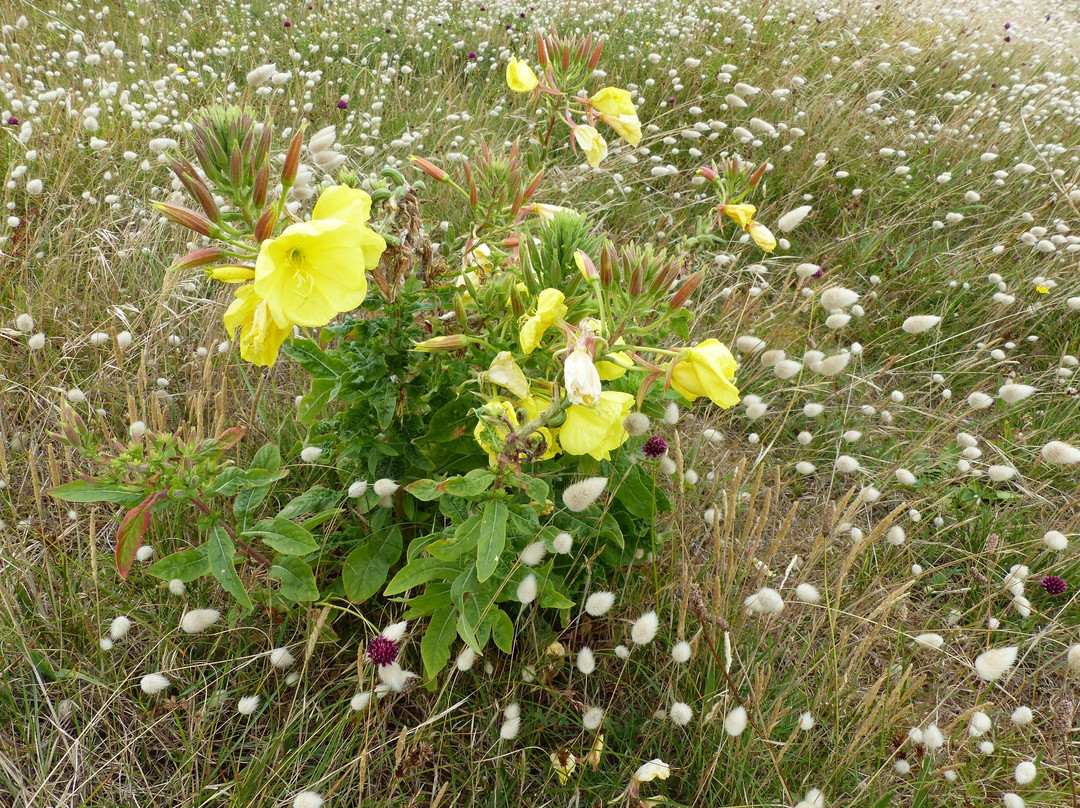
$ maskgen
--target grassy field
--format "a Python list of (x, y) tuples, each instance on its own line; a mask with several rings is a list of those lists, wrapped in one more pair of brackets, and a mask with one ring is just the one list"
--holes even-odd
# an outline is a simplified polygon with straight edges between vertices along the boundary
[[(0, 3), (0, 166), (5, 173), (0, 241), (0, 806), (284, 806), (309, 789), (331, 806), (636, 806), (625, 790), (638, 766), (659, 757), (672, 775), (641, 786), (653, 806), (1077, 806), (1077, 717), (1080, 631), (1079, 466), (1053, 462), (1052, 440), (1080, 447), (1080, 402), (1074, 376), (1080, 354), (1080, 150), (1076, 7), (1062, 1), (979, 10), (868, 3), (828, 12), (810, 5), (448, 2), (180, 3)], [(165, 271), (190, 245), (148, 203), (184, 198), (152, 140), (179, 137), (187, 117), (209, 102), (246, 102), (287, 128), (336, 124), (338, 149), (356, 173), (372, 177), (417, 155), (444, 162), (535, 128), (503, 81), (509, 55), (533, 54), (532, 32), (552, 24), (604, 36), (608, 81), (632, 89), (646, 133), (640, 147), (618, 146), (597, 170), (567, 151), (539, 200), (576, 208), (615, 240), (683, 237), (710, 211), (695, 169), (732, 156), (768, 164), (757, 214), (783, 241), (769, 257), (734, 237), (706, 262), (707, 280), (694, 301), (694, 334), (738, 347), (743, 405), (725, 412), (699, 407), (681, 416), (673, 449), (674, 539), (662, 553), (608, 581), (616, 606), (556, 636), (539, 621), (520, 627), (517, 647), (357, 712), (349, 706), (367, 674), (358, 650), (367, 635), (398, 618), (398, 604), (326, 605), (285, 615), (257, 612), (191, 637), (177, 628), (188, 607), (230, 609), (227, 595), (202, 581), (177, 598), (138, 563), (126, 582), (113, 569), (114, 512), (105, 507), (63, 507), (47, 491), (84, 470), (54, 438), (62, 402), (119, 436), (136, 420), (157, 431), (191, 425), (203, 436), (240, 423), (250, 430), (236, 455), (274, 439), (303, 484), (337, 478), (300, 458), (305, 429), (293, 417), (305, 378), (285, 360), (269, 371), (242, 365), (220, 322), (228, 298), (200, 274)], [(984, 650), (1017, 647), (1016, 664), (988, 682), (972, 663)], [(632, 623), (655, 609), (658, 639), (622, 659)], [(420, 198), (433, 235), (457, 214), (428, 184)], [(184, 544), (192, 526), (177, 522), (148, 537), (159, 555)], [(745, 601), (764, 586), (783, 596), (779, 614), (749, 614)], [(583, 762), (598, 735), (582, 715), (602, 707), (604, 752), (596, 768)], [(140, 678), (161, 671), (174, 683), (161, 698), (142, 693)], [(570, 749), (581, 762), (562, 783), (549, 756)], [(521, 703), (521, 732), (499, 740), (508, 703)], [(278, 75), (258, 92), (244, 75), (272, 61)], [(120, 614), (134, 625), (106, 651), (100, 641)], [(583, 644), (595, 651), (596, 671), (584, 676), (574, 658)], [(267, 658), (273, 648), (289, 647), (296, 665), (279, 670)], [(812, 211), (788, 233), (777, 222), (803, 204)], [(252, 715), (238, 712), (239, 698), (261, 696)], [(942, 318), (918, 334), (908, 317)], [(671, 650), (685, 640), (692, 654), (676, 663)]]

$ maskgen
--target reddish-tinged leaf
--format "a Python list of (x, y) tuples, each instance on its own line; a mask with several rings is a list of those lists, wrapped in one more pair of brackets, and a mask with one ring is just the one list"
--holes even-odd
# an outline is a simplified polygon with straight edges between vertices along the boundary
[(167, 496), (164, 492), (155, 492), (149, 496), (138, 505), (130, 509), (121, 522), (117, 532), (116, 545), (116, 558), (117, 568), (121, 578), (126, 579), (128, 573), (149, 526), (151, 511), (156, 504)]
[(218, 447), (220, 451), (224, 452), (234, 447), (245, 435), (246, 428), (242, 426), (237, 426), (227, 429), (214, 439), (223, 443)]

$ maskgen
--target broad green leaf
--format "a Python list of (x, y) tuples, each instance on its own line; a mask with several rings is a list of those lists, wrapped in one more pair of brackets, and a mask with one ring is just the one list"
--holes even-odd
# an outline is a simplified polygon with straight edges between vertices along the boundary
[(287, 599), (294, 602), (310, 602), (318, 599), (319, 593), (311, 567), (298, 556), (285, 556), (277, 561), (270, 569), (267, 574), (269, 578), (277, 580), (281, 583), (280, 594)]
[(438, 489), (438, 484), (435, 480), (427, 479), (419, 479), (405, 486), (405, 491), (415, 498), (425, 502), (435, 500), (442, 496), (444, 492)]
[(453, 537), (436, 541), (427, 546), (428, 552), (435, 557), (448, 561), (452, 561), (465, 553), (471, 553), (477, 545), (480, 537), (481, 521), (481, 516), (472, 516), (459, 525)]
[(472, 649), (478, 653), (482, 653), (483, 649), (476, 636), (474, 629), (469, 623), (464, 614), (460, 614), (456, 622), (456, 626), (458, 634)]
[(78, 480), (54, 488), (50, 493), (54, 498), (64, 501), (84, 503), (99, 502), (109, 502), (118, 504), (128, 507), (134, 507), (143, 501), (147, 495), (146, 491), (136, 486), (104, 482), (100, 483)]
[(289, 475), (288, 469), (271, 470), (259, 468), (252, 468), (240, 473), (239, 479), (243, 485), (250, 486), (267, 486)]
[(564, 609), (571, 608), (576, 604), (562, 593), (563, 582), (560, 576), (554, 573), (550, 573), (546, 578), (543, 584), (543, 589), (538, 598), (539, 605), (545, 608)]
[(201, 547), (180, 551), (164, 557), (151, 566), (147, 571), (151, 575), (163, 580), (178, 579), (186, 583), (211, 573), (205, 549)]
[(428, 557), (422, 557), (410, 562), (398, 572), (387, 586), (384, 592), (385, 596), (399, 594), (409, 589), (437, 578), (448, 580), (454, 579), (462, 570), (458, 566), (436, 558)]
[(316, 421), (328, 403), (334, 399), (340, 391), (340, 382), (335, 380), (318, 378), (313, 377), (309, 392), (302, 398), (297, 413), (297, 418), (301, 423), (310, 424)]
[(507, 654), (512, 653), (512, 649), (514, 633), (514, 627), (512, 619), (500, 608), (491, 609), (484, 622), (490, 622), (492, 638), (499, 649)]
[(250, 524), (252, 515), (260, 506), (266, 498), (270, 490), (269, 486), (243, 487), (237, 492), (233, 503), (233, 512), (239, 527), (246, 530)]
[(263, 446), (257, 451), (250, 464), (251, 468), (260, 468), (275, 471), (281, 466), (281, 455), (279, 447), (275, 444), (271, 443)]
[(416, 440), (417, 444), (424, 447), (432, 443), (448, 443), (461, 438), (470, 427), (469, 420), (469, 414), (473, 406), (471, 401), (465, 395), (453, 399), (432, 414), (428, 422), (429, 426), (427, 434)]
[(236, 493), (242, 483), (241, 475), (243, 470), (235, 467), (231, 467), (225, 469), (213, 478), (205, 490), (205, 493), (210, 496), (217, 495), (230, 496)]
[(235, 546), (223, 527), (215, 524), (209, 531), (207, 540), (205, 544), (211, 574), (217, 579), (224, 589), (232, 595), (245, 610), (251, 610), (252, 602), (241, 581), (235, 569)]
[(269, 546), (280, 553), (294, 556), (305, 555), (319, 549), (319, 545), (308, 531), (285, 518), (278, 516), (271, 519), (265, 519), (258, 522), (250, 530), (243, 532), (243, 536), (258, 536)]
[(304, 338), (286, 340), (282, 347), (284, 353), (294, 359), (315, 379), (329, 379), (336, 380), (347, 370), (347, 366), (340, 358), (327, 354), (312, 340)]
[(464, 475), (451, 477), (438, 484), (436, 488), (455, 496), (467, 498), (477, 496), (487, 490), (495, 480), (495, 474), (486, 469), (474, 469)]
[(435, 612), (432, 616), (426, 632), (421, 642), (421, 652), (425, 676), (430, 679), (434, 678), (446, 665), (450, 657), (450, 648), (457, 635), (455, 613), (452, 609), (446, 609)]
[(432, 582), (425, 589), (424, 593), (409, 599), (405, 602), (409, 609), (402, 615), (402, 620), (412, 620), (432, 614), (437, 610), (448, 609), (452, 606), (449, 584), (442, 582)]
[(311, 531), (343, 512), (341, 508), (334, 507), (319, 512), (302, 521), (301, 526), (306, 530)]
[(364, 544), (354, 549), (346, 559), (343, 570), (343, 581), (346, 595), (353, 603), (361, 603), (376, 594), (385, 582), (389, 568), (399, 560), (402, 550), (402, 540), (399, 527), (395, 526), (389, 530), (375, 534)]
[(333, 491), (321, 485), (316, 485), (294, 498), (281, 509), (278, 515), (288, 519), (334, 507), (339, 504), (344, 497), (342, 492)]
[(477, 550), (477, 577), (480, 582), (486, 581), (494, 572), (498, 564), (499, 558), (505, 546), (508, 511), (506, 505), (499, 501), (489, 501), (484, 507), (481, 517)]

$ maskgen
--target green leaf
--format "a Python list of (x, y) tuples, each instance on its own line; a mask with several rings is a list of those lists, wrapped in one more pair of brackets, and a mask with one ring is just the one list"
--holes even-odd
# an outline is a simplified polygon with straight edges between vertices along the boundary
[(279, 516), (289, 519), (302, 515), (331, 508), (339, 504), (344, 497), (342, 492), (333, 491), (321, 485), (316, 485), (294, 498), (280, 510)]
[(450, 477), (438, 484), (436, 488), (455, 496), (467, 498), (475, 497), (488, 489), (495, 480), (496, 475), (487, 469), (474, 469), (463, 476)]
[(186, 583), (211, 573), (205, 549), (201, 547), (180, 551), (164, 557), (151, 566), (147, 571), (150, 575), (163, 580), (178, 579)]
[(298, 556), (287, 556), (278, 560), (270, 569), (267, 574), (269, 578), (277, 580), (281, 583), (280, 594), (287, 599), (294, 602), (310, 602), (318, 599), (319, 593), (311, 567)]
[(398, 572), (387, 586), (384, 592), (385, 596), (399, 594), (409, 589), (437, 578), (444, 580), (453, 580), (461, 571), (460, 567), (437, 558), (423, 557), (410, 562)]
[(297, 413), (297, 418), (301, 423), (310, 424), (316, 421), (328, 403), (338, 396), (340, 389), (340, 381), (312, 377), (310, 391), (302, 398)]
[(477, 575), (480, 582), (486, 581), (494, 572), (498, 564), (499, 557), (505, 546), (508, 511), (506, 505), (499, 501), (489, 501), (485, 505), (481, 516), (481, 520), (477, 553)]
[(564, 609), (572, 608), (575, 604), (559, 590), (562, 583), (561, 577), (552, 572), (546, 578), (543, 584), (543, 590), (540, 594), (538, 599), (539, 605), (545, 608)]
[(274, 471), (278, 470), (281, 464), (281, 454), (279, 448), (276, 444), (271, 443), (263, 446), (257, 451), (250, 464), (251, 468), (259, 468)]
[(497, 647), (506, 654), (512, 653), (512, 649), (514, 633), (514, 627), (512, 619), (500, 608), (496, 607), (489, 612), (484, 621), (490, 625), (491, 635)]
[(472, 516), (458, 526), (453, 537), (436, 541), (429, 545), (427, 549), (430, 554), (445, 561), (451, 561), (466, 553), (470, 553), (477, 545), (480, 537), (481, 521), (481, 516)]
[(444, 609), (433, 614), (421, 643), (421, 652), (425, 676), (430, 679), (434, 678), (446, 665), (450, 657), (450, 648), (457, 635), (455, 613), (452, 609)]
[(477, 638), (473, 628), (469, 623), (464, 614), (459, 614), (456, 625), (458, 634), (472, 649), (478, 653), (482, 653), (483, 649)]
[(243, 536), (258, 536), (268, 545), (281, 554), (294, 556), (305, 555), (319, 549), (319, 545), (308, 531), (285, 518), (278, 516), (271, 519), (265, 519), (255, 524), (252, 529), (244, 532)]
[(246, 529), (250, 524), (252, 514), (257, 510), (266, 498), (270, 490), (269, 486), (243, 488), (237, 492), (233, 504), (233, 512), (238, 524), (241, 529)]
[(319, 512), (302, 521), (301, 526), (306, 530), (311, 531), (343, 512), (341, 508), (334, 507)]
[(38, 650), (30, 649), (29, 654), (31, 664), (40, 677), (42, 681), (49, 682), (56, 681), (58, 677), (56, 671), (47, 656)]
[(343, 570), (343, 581), (346, 595), (353, 603), (361, 603), (376, 594), (383, 585), (390, 567), (399, 560), (402, 550), (402, 540), (399, 527), (395, 526), (389, 530), (373, 535), (367, 543), (354, 549), (346, 559)]
[(241, 581), (235, 569), (235, 547), (224, 528), (219, 525), (214, 525), (209, 531), (208, 538), (205, 544), (211, 574), (217, 579), (224, 589), (232, 595), (245, 610), (251, 610), (252, 602)]
[(78, 480), (54, 488), (50, 493), (54, 498), (64, 501), (84, 503), (99, 502), (109, 502), (118, 504), (128, 507), (134, 507), (143, 501), (147, 495), (145, 490), (136, 486), (105, 482), (89, 482)]
[(425, 502), (435, 500), (442, 496), (444, 492), (438, 488), (440, 484), (434, 480), (428, 479), (418, 479), (404, 487), (406, 492), (417, 499)]
[(422, 594), (407, 600), (406, 604), (409, 608), (402, 616), (402, 620), (412, 620), (432, 614), (437, 610), (448, 609), (452, 606), (450, 591), (450, 584), (442, 582), (431, 582)]
[(239, 479), (243, 485), (256, 487), (267, 486), (287, 476), (290, 472), (286, 469), (274, 470), (255, 468), (240, 472)]
[(375, 410), (377, 420), (381, 429), (386, 430), (390, 427), (397, 406), (399, 391), (397, 384), (387, 380), (381, 389), (372, 390), (369, 397), (369, 401)]
[(336, 356), (329, 355), (320, 348), (314, 341), (304, 338), (287, 340), (282, 347), (283, 352), (295, 360), (315, 379), (325, 379), (336, 380), (348, 370), (346, 364)]
[(209, 496), (219, 495), (230, 496), (236, 493), (242, 482), (241, 476), (242, 470), (235, 467), (231, 467), (225, 469), (213, 478), (205, 490), (205, 493)]
[(447, 443), (455, 441), (463, 436), (469, 428), (469, 414), (473, 406), (471, 401), (465, 396), (456, 397), (433, 413), (428, 422), (429, 426), (428, 432), (414, 442), (422, 448), (432, 443)]

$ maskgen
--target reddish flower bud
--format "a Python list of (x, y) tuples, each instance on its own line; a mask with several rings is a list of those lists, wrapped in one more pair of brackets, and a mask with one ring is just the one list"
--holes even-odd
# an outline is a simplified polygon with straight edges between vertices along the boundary
[(304, 128), (302, 125), (294, 134), (290, 141), (282, 171), (282, 184), (287, 187), (291, 187), (295, 181), (299, 165), (301, 148), (303, 143), (304, 135)]
[(750, 178), (749, 185), (751, 188), (755, 188), (759, 183), (763, 176), (767, 167), (767, 163), (763, 162)]
[(153, 206), (167, 218), (172, 221), (207, 237), (216, 237), (219, 231), (217, 227), (202, 215), (185, 207), (154, 201)]
[(171, 265), (171, 269), (187, 270), (219, 262), (225, 260), (226, 255), (224, 250), (217, 248), (203, 248), (192, 252), (178, 259)]
[(670, 304), (672, 309), (676, 310), (682, 307), (689, 298), (692, 293), (700, 286), (703, 279), (703, 272), (699, 271), (690, 277), (676, 293), (673, 297)]
[(272, 204), (266, 207), (255, 224), (254, 231), (254, 236), (259, 243), (270, 237), (277, 222), (278, 211), (276, 205)]
[(446, 181), (449, 176), (447, 172), (424, 158), (414, 155), (408, 159), (418, 168), (437, 181)]
[(546, 67), (548, 63), (548, 56), (545, 41), (541, 34), (537, 30), (536, 34), (536, 38), (539, 62), (542, 67)]
[(698, 170), (698, 174), (699, 174), (709, 181), (715, 181), (719, 178), (719, 174), (712, 167), (703, 165)]
[(269, 172), (269, 163), (263, 163), (258, 170), (256, 174), (252, 192), (252, 200), (255, 206), (261, 206), (265, 203), (268, 190)]

